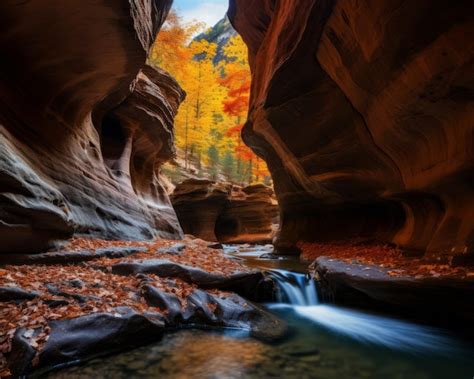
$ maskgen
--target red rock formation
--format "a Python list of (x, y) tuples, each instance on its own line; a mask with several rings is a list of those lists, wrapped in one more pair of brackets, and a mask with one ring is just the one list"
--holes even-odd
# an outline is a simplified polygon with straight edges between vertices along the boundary
[(188, 179), (177, 185), (170, 198), (184, 232), (208, 241), (217, 241), (214, 231), (217, 219), (227, 203), (232, 186), (227, 183), (218, 183), (207, 180), (192, 179)]
[(458, 252), (474, 250), (474, 69), (474, 2), (465, 0), (453, 2), (425, 0), (416, 1), (378, 0), (266, 0), (258, 1), (230, 0), (229, 18), (249, 46), (253, 79), (249, 120), (243, 131), (244, 140), (269, 163), (280, 207), (281, 223), (278, 239), (279, 246), (291, 246), (297, 240), (325, 241), (361, 237), (393, 242), (416, 251)]
[(233, 188), (228, 203), (217, 219), (214, 230), (218, 241), (226, 243), (264, 243), (271, 242), (274, 233), (273, 226), (278, 225), (278, 206), (272, 189), (261, 184), (248, 186), (244, 188)]
[(262, 185), (254, 185), (243, 188), (227, 183), (218, 183), (207, 180), (189, 179), (177, 185), (171, 197), (172, 202), (184, 232), (208, 241), (216, 241), (228, 243), (255, 243), (270, 242), (273, 235), (272, 226), (278, 223), (278, 217), (277, 202), (273, 195), (272, 189)]
[(0, 214), (0, 252), (36, 252), (49, 246), (52, 241), (75, 233), (122, 239), (142, 239), (157, 236), (180, 237), (181, 230), (167, 196), (160, 184), (158, 166), (173, 153), (172, 121), (183, 93), (175, 81), (162, 71), (143, 66), (152, 43), (171, 5), (171, 1), (133, 0), (123, 2), (72, 0), (65, 4), (58, 0), (20, 2), (8, 0), (0, 3), (0, 47), (3, 52), (0, 67)]

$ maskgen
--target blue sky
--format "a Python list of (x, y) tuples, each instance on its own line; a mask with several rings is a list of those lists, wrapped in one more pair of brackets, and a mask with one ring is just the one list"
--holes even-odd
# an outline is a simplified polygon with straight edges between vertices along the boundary
[(212, 26), (225, 16), (228, 6), (228, 0), (174, 0), (173, 8), (177, 10), (179, 14), (183, 17), (185, 21), (190, 21), (194, 19), (200, 21), (205, 22), (209, 27)]

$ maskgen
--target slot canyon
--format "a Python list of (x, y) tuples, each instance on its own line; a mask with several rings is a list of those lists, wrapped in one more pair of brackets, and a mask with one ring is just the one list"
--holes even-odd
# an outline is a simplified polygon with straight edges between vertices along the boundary
[[(159, 0), (10, 0), (0, 2), (1, 35), (0, 92), (0, 377), (229, 378), (420, 378), (471, 377), (474, 372), (474, 172), (474, 2), (466, 0), (215, 0), (211, 1)], [(209, 16), (213, 7), (219, 21), (193, 22), (199, 5)]]

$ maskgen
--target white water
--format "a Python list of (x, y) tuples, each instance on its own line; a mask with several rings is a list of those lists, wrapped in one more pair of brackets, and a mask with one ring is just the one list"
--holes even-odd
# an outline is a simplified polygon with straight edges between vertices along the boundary
[(278, 303), (269, 305), (270, 308), (289, 309), (293, 311), (299, 316), (335, 333), (346, 336), (361, 342), (385, 346), (392, 349), (416, 352), (437, 352), (442, 353), (452, 351), (451, 345), (452, 341), (435, 329), (386, 317), (378, 316), (334, 306), (321, 304), (318, 301), (315, 281), (307, 275), (283, 270), (273, 270), (268, 272), (278, 286)]
[(313, 306), (319, 304), (315, 282), (311, 276), (284, 270), (270, 270), (270, 276), (274, 279), (278, 286), (278, 302), (301, 306)]

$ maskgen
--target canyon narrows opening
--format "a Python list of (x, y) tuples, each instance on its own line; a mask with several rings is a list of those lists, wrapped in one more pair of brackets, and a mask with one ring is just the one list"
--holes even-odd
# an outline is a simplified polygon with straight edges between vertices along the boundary
[(69, 0), (67, 6), (56, 0), (4, 0), (0, 5), (2, 59), (0, 69), (0, 377), (227, 378), (465, 378), (474, 375), (474, 229), (474, 39), (474, 2), (365, 0), (133, 0), (125, 1)]

